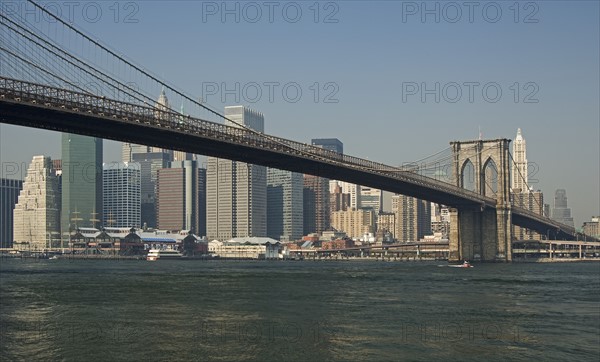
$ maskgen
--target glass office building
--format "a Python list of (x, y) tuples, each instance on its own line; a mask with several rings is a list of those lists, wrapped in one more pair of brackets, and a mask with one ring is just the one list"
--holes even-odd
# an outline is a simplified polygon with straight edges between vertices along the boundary
[(62, 138), (62, 185), (61, 234), (64, 240), (68, 240), (70, 232), (74, 231), (77, 227), (99, 227), (102, 219), (102, 170), (103, 140), (99, 138), (63, 133)]

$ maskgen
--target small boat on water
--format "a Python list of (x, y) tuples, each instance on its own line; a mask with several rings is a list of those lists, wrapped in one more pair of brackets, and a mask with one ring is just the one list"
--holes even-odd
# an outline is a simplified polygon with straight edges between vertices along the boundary
[(467, 261), (466, 260), (462, 263), (464, 264), (453, 265), (449, 265), (449, 267), (464, 268), (473, 268), (473, 265), (472, 265)]
[(147, 260), (150, 261), (155, 261), (159, 259), (180, 259), (184, 256), (181, 253), (176, 250), (168, 249), (152, 249), (148, 251)]

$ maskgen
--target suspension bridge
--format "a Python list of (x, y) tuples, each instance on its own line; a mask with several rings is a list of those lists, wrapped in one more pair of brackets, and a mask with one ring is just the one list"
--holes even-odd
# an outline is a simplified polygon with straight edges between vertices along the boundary
[[(510, 139), (453, 141), (449, 148), (417, 162), (403, 166), (393, 166), (343, 154), (253, 130), (229, 119), (215, 108), (172, 86), (34, 2), (27, 1), (47, 15), (49, 22), (32, 22), (17, 12), (0, 12), (0, 123), (79, 134), (223, 158), (350, 182), (422, 199), (451, 207), (450, 259), (477, 258), (486, 261), (511, 261), (512, 224), (560, 239), (570, 240), (586, 238), (572, 227), (559, 223), (544, 216), (511, 204), (510, 171), (513, 161), (509, 151)], [(186, 113), (154, 103), (159, 89), (167, 90)], [(465, 168), (468, 164), (474, 168), (473, 190), (466, 189)], [(490, 169), (495, 175), (490, 178)]]

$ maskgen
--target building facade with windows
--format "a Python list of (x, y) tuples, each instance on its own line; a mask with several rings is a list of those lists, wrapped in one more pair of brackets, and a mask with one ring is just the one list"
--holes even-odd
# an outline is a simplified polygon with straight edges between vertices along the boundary
[(28, 168), (27, 174), (14, 209), (13, 223), (14, 235), (14, 244), (20, 244), (20, 250), (41, 251), (47, 248), (57, 247), (60, 239), (60, 196), (57, 177), (50, 158), (43, 156), (34, 156)]
[(132, 227), (141, 228), (141, 171), (139, 163), (123, 162), (103, 163), (103, 210), (102, 215), (103, 221), (102, 225), (109, 227), (124, 228)]
[[(227, 240), (235, 237), (263, 237), (267, 235), (267, 168), (262, 166), (212, 157), (207, 158), (207, 184), (206, 215), (207, 235), (209, 239)], [(263, 114), (244, 106), (225, 107), (226, 125), (234, 127), (247, 128), (259, 132), (264, 132), (264, 118)]]
[(284, 241), (292, 241), (301, 239), (303, 235), (303, 175), (298, 173), (270, 168), (267, 169), (267, 236), (273, 239)]

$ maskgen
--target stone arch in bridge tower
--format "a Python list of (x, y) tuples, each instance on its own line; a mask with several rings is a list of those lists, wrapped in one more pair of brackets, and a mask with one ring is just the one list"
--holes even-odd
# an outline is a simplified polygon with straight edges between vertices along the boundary
[(498, 169), (496, 164), (493, 158), (489, 157), (484, 163), (482, 169), (482, 189), (483, 195), (490, 197), (495, 197), (497, 193), (498, 187)]
[[(487, 261), (511, 261), (511, 220), (510, 197), (510, 156), (509, 152), (510, 140), (505, 139), (458, 141), (451, 143), (453, 154), (453, 183), (457, 186), (465, 188), (465, 178), (473, 177), (473, 191), (479, 194), (496, 200), (496, 209), (483, 206), (478, 207), (460, 205), (451, 211), (450, 259), (456, 260), (465, 259), (471, 259)], [(465, 173), (469, 164), (473, 165), (473, 172), (472, 176)]]
[(497, 187), (495, 199), (501, 203), (508, 201), (509, 194), (504, 192), (510, 189), (510, 159), (509, 150), (510, 140), (506, 139), (496, 139), (494, 140), (485, 140), (463, 141), (451, 142), (453, 154), (453, 176), (454, 184), (460, 187), (464, 187), (464, 178), (470, 176), (464, 174), (466, 166), (469, 162), (473, 164), (474, 170), (474, 191), (482, 195), (486, 195), (486, 169), (492, 165), (496, 168), (497, 175), (495, 183)]
[(460, 176), (458, 182), (458, 186), (475, 192), (475, 167), (472, 161), (468, 157), (464, 162), (460, 168)]

